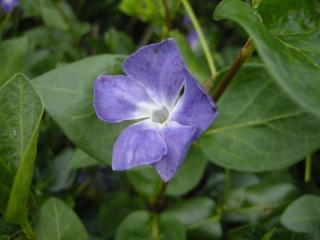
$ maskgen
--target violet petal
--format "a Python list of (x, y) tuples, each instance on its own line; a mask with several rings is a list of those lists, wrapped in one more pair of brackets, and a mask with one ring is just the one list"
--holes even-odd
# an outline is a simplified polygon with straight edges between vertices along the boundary
[(123, 68), (127, 75), (130, 76), (143, 84), (146, 90), (149, 94), (156, 102), (164, 104), (167, 108), (172, 108), (175, 103), (183, 84), (184, 78), (183, 73), (184, 63), (179, 51), (175, 43), (172, 39), (169, 39), (157, 44), (151, 44), (140, 49), (126, 59), (123, 65)]
[(170, 180), (176, 173), (178, 169), (183, 161), (193, 139), (194, 134), (196, 129), (192, 126), (185, 126), (180, 124), (176, 122), (170, 122), (167, 126), (162, 128), (161, 132), (164, 140), (167, 146), (167, 154), (163, 156), (161, 160), (153, 164), (153, 165), (163, 181), (166, 182)]
[(147, 120), (145, 120), (132, 125), (125, 129), (114, 144), (112, 160), (112, 166), (113, 170), (124, 170), (145, 164), (149, 164), (154, 163), (158, 161), (166, 154), (167, 148), (165, 143), (161, 137), (159, 127)]
[(3, 0), (1, 1), (0, 2), (1, 4), (4, 12), (7, 13), (8, 13), (14, 10), (14, 8), (18, 5), (19, 1), (20, 0)]
[(149, 107), (154, 105), (153, 101), (149, 97), (141, 84), (133, 79), (129, 77), (125, 76), (113, 76), (103, 75), (98, 77), (94, 84), (94, 106), (97, 114), (100, 119), (109, 122), (114, 123), (119, 122), (124, 120), (137, 119), (148, 117), (150, 113)]
[(216, 107), (212, 99), (200, 85), (185, 68), (184, 74), (185, 74), (186, 83), (184, 93), (179, 100), (172, 113), (170, 120), (179, 122), (179, 123), (184, 125), (195, 126), (197, 129), (193, 140), (197, 139), (203, 131), (205, 131), (211, 124), (215, 118), (217, 114)]

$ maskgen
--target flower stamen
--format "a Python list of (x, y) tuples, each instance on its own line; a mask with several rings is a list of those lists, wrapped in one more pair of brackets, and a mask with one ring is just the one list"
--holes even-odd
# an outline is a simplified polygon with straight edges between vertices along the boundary
[(162, 108), (158, 109), (153, 111), (152, 114), (151, 118), (152, 122), (158, 123), (163, 124), (161, 123), (165, 123), (169, 116), (169, 112), (167, 108), (163, 106)]

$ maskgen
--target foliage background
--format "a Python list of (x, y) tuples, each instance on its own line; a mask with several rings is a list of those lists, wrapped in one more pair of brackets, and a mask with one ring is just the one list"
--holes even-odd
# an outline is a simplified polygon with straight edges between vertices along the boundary
[[(320, 128), (320, 2), (316, 0), (268, 0), (242, 1), (238, 0), (190, 1), (209, 48), (206, 53), (213, 57), (218, 74), (212, 82), (213, 73), (199, 39), (191, 46), (186, 38), (194, 29), (193, 23), (185, 24), (187, 0), (169, 0), (21, 0), (19, 6), (10, 14), (0, 13), (1, 28), (0, 57), (0, 239), (47, 239), (51, 240), (70, 239), (169, 239), (195, 239), (199, 240), (214, 239), (240, 240), (245, 239), (320, 239), (320, 166), (319, 162)], [(110, 125), (97, 120), (92, 105), (92, 83), (97, 76), (104, 73), (112, 74), (121, 73), (121, 64), (126, 55), (149, 43), (158, 42), (167, 37), (175, 38), (189, 69), (204, 86), (212, 81), (210, 92), (213, 94), (230, 69), (241, 48), (249, 38), (256, 50), (236, 75), (218, 102), (219, 116), (213, 125), (191, 148), (181, 169), (165, 189), (152, 168), (144, 167), (125, 172), (112, 172), (110, 167), (112, 146), (116, 138), (127, 124)]]

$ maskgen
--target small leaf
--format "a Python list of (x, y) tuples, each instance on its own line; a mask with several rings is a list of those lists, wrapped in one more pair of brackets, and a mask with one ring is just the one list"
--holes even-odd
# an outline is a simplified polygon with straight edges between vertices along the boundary
[(126, 239), (135, 240), (148, 240), (152, 239), (167, 240), (182, 240), (186, 239), (184, 227), (178, 221), (173, 218), (166, 216), (151, 214), (143, 210), (139, 210), (132, 213), (128, 215), (118, 227), (116, 236), (115, 240), (128, 240)]
[(70, 168), (70, 163), (75, 153), (74, 150), (70, 149), (65, 149), (62, 153), (57, 156), (52, 162), (49, 169), (49, 173), (48, 173), (51, 179), (48, 189), (53, 192), (56, 192), (70, 188), (72, 185), (76, 175), (76, 171)]
[(240, 222), (238, 221), (256, 222), (261, 219), (268, 217), (274, 214), (288, 205), (291, 201), (297, 197), (299, 192), (296, 186), (292, 185), (293, 184), (279, 182), (279, 183), (268, 184), (264, 183), (257, 184), (243, 188), (238, 188), (230, 190), (226, 197), (225, 210), (225, 219), (231, 221)]
[(220, 224), (214, 215), (215, 206), (215, 202), (211, 199), (203, 197), (198, 197), (178, 202), (164, 212), (164, 214), (172, 217), (178, 220), (186, 226), (188, 231), (187, 230), (188, 239), (194, 239), (209, 240), (220, 239), (222, 232), (221, 226)]
[(238, 0), (223, 0), (218, 6), (215, 11), (215, 19), (230, 19), (242, 26), (253, 40), (258, 51), (270, 74), (278, 84), (293, 100), (306, 109), (320, 116), (320, 110), (319, 106), (320, 98), (320, 68), (301, 51), (286, 44), (282, 41), (271, 34), (263, 24), (257, 13), (249, 5), (242, 1)]
[(68, 207), (65, 203), (60, 200), (56, 198), (49, 198), (40, 209), (39, 214), (36, 220), (35, 227), (35, 235), (36, 239), (49, 240), (75, 239), (80, 240), (90, 240), (87, 232), (78, 216), (75, 214), (73, 210)]
[(320, 237), (320, 197), (312, 195), (306, 195), (299, 198), (290, 205), (287, 208), (281, 217), (281, 221), (283, 225), (292, 231), (296, 232), (300, 232), (307, 233), (311, 234), (318, 238)]
[(27, 210), (26, 206), (29, 194), (29, 190), (33, 173), (33, 168), (36, 152), (39, 127), (43, 111), (43, 107), (40, 98), (26, 77), (22, 75), (16, 75), (0, 88), (0, 124), (1, 128), (0, 135), (0, 163), (1, 167), (0, 176), (0, 211), (5, 214), (6, 220), (13, 223), (21, 223), (26, 220), (27, 214)]
[(72, 170), (76, 170), (77, 169), (91, 167), (99, 164), (99, 162), (80, 149), (76, 149), (76, 150), (71, 159), (69, 164), (69, 168)]
[(135, 48), (133, 40), (124, 32), (118, 31), (114, 28), (110, 28), (104, 35), (104, 40), (105, 44), (110, 48), (111, 53), (124, 54), (128, 54), (132, 53)]
[(213, 162), (217, 164), (228, 168), (245, 171), (263, 171), (284, 168), (294, 164), (302, 159), (311, 152), (317, 149), (320, 143), (320, 123), (319, 118), (307, 112), (289, 99), (273, 81), (261, 65), (252, 65), (243, 68), (232, 81), (228, 88), (219, 101), (218, 106), (220, 111), (216, 120), (212, 126), (200, 139), (200, 144), (207, 157)]
[(123, 58), (117, 55), (101, 55), (84, 59), (79, 61), (56, 69), (38, 77), (32, 80), (32, 84), (40, 93), (44, 101), (44, 105), (46, 110), (52, 118), (56, 121), (63, 131), (72, 142), (80, 148), (96, 159), (105, 163), (111, 163), (111, 153), (113, 144), (126, 124), (118, 124), (112, 125), (98, 119), (93, 108), (93, 82), (100, 74), (115, 74), (120, 73), (120, 64)]
[(26, 38), (15, 38), (17, 39), (13, 39), (5, 41), (0, 44), (0, 86), (10, 79), (15, 74), (19, 72), (24, 72), (26, 63), (26, 54), (28, 43)]

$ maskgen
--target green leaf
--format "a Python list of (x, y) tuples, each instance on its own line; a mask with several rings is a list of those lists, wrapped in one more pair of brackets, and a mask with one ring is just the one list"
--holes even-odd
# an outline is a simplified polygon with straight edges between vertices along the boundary
[(6, 82), (8, 80), (15, 74), (19, 72), (24, 72), (26, 63), (25, 59), (28, 43), (27, 39), (25, 38), (15, 38), (17, 39), (13, 39), (5, 41), (0, 44), (0, 86)]
[(250, 186), (243, 188), (239, 188), (233, 189), (229, 191), (226, 197), (225, 208), (225, 219), (237, 222), (241, 221), (256, 222), (261, 219), (268, 217), (282, 209), (298, 196), (299, 191), (294, 185), (287, 183), (283, 183), (279, 183), (271, 184), (262, 183)]
[(203, 197), (199, 197), (177, 202), (171, 207), (166, 210), (164, 214), (172, 217), (178, 220), (186, 226), (188, 231), (188, 239), (192, 239), (211, 240), (218, 239), (221, 237), (222, 231), (220, 224), (215, 216), (213, 216), (215, 208), (215, 202), (211, 199)]
[(99, 162), (80, 149), (76, 149), (76, 150), (70, 161), (69, 167), (71, 170), (75, 170), (77, 169), (91, 167), (99, 164)]
[(42, 4), (41, 11), (42, 18), (45, 24), (49, 27), (58, 28), (58, 29), (67, 30), (68, 28), (68, 26), (58, 8), (51, 4)]
[(60, 200), (56, 198), (49, 198), (43, 205), (40, 209), (38, 216), (36, 220), (34, 230), (36, 239), (47, 240), (66, 240), (70, 239), (85, 240), (90, 240), (87, 232), (81, 221), (74, 211), (68, 207), (65, 203)]
[(185, 231), (182, 225), (176, 220), (168, 216), (162, 215), (158, 216), (154, 214), (151, 214), (143, 210), (139, 210), (132, 213), (127, 216), (119, 226), (117, 230), (116, 240), (128, 240), (126, 239), (135, 240), (148, 240), (152, 239), (167, 240), (181, 240), (186, 239)]
[(309, 233), (319, 238), (320, 236), (320, 197), (312, 195), (304, 195), (296, 200), (290, 205), (286, 209), (281, 218), (281, 221), (283, 225), (292, 231), (297, 232)]
[(33, 168), (36, 151), (39, 127), (43, 111), (43, 107), (40, 98), (26, 77), (19, 74), (11, 79), (0, 88), (0, 124), (1, 128), (0, 135), (0, 163), (1, 167), (0, 176), (0, 211), (5, 214), (6, 221), (17, 223), (22, 223), (26, 220), (27, 214), (27, 210), (26, 206), (29, 194), (29, 190), (33, 173)]
[(197, 197), (199, 198), (194, 198), (186, 200), (179, 202), (168, 209), (165, 213), (175, 218), (185, 225), (187, 226), (193, 224), (194, 224), (209, 217), (213, 215), (215, 208), (215, 203), (212, 199), (201, 197)]
[(218, 104), (220, 111), (216, 120), (213, 125), (200, 139), (200, 144), (205, 154), (212, 162), (225, 167), (238, 170), (249, 171), (263, 171), (284, 168), (294, 164), (302, 159), (309, 153), (317, 149), (320, 143), (320, 123), (318, 118), (313, 115), (306, 112), (290, 100), (272, 80), (268, 74), (261, 65), (252, 65), (243, 68), (232, 81), (231, 84), (223, 95)]
[(73, 143), (98, 160), (107, 163), (111, 163), (112, 147), (114, 142), (126, 124), (116, 124), (112, 125), (98, 119), (93, 108), (93, 82), (100, 74), (115, 74), (120, 73), (120, 65), (123, 58), (117, 55), (101, 55), (84, 59), (79, 61), (56, 69), (38, 77), (32, 80), (32, 84), (40, 93), (44, 102), (45, 109), (49, 114), (58, 124), (66, 135)]
[(302, 1), (298, 0), (285, 0), (281, 1), (275, 0), (269, 0), (267, 1), (262, 1), (259, 6), (259, 12), (267, 28), (278, 37), (288, 44), (301, 50), (320, 65), (320, 15), (318, 9), (319, 0)]
[(70, 168), (71, 160), (75, 154), (74, 150), (66, 148), (66, 149), (53, 160), (49, 168), (50, 183), (48, 187), (49, 190), (53, 192), (57, 192), (63, 190), (65, 190), (71, 187), (75, 178), (76, 174), (75, 170)]
[(302, 52), (295, 48), (293, 48), (271, 34), (263, 24), (254, 9), (244, 2), (239, 0), (224, 0), (217, 6), (215, 13), (215, 19), (231, 19), (242, 26), (253, 40), (257, 49), (269, 72), (283, 90), (296, 102), (310, 111), (320, 116), (320, 110), (319, 106), (320, 98), (320, 68)]

